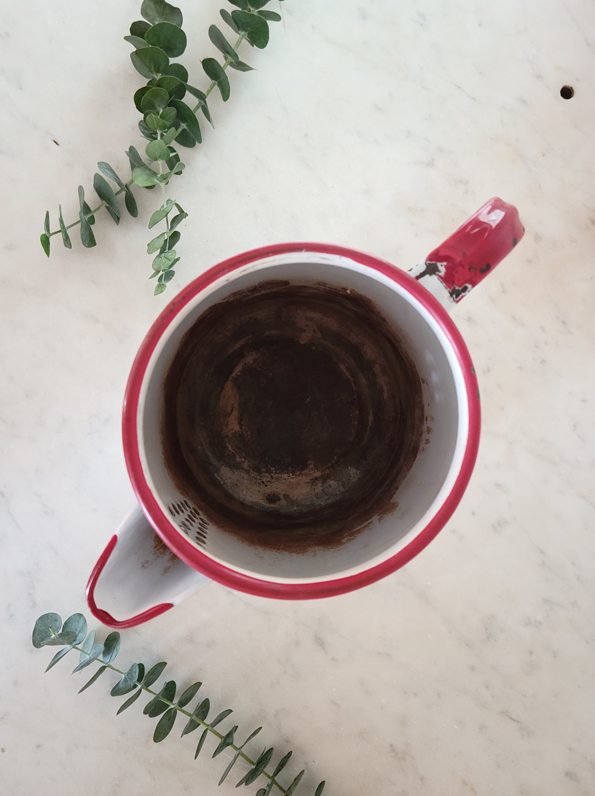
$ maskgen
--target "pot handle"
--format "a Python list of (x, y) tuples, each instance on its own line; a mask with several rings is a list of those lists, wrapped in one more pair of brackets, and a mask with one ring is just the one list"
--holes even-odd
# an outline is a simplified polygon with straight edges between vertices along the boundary
[(485, 204), (443, 243), (431, 252), (423, 262), (416, 266), (408, 272), (433, 294), (446, 309), (450, 310), (487, 276), (514, 248), (524, 235), (525, 231), (516, 208), (495, 196)]
[[(136, 506), (125, 519), (106, 547), (96, 564), (87, 584), (87, 601), (91, 613), (105, 625), (116, 628), (129, 628), (147, 621), (165, 612), (211, 582), (208, 578), (188, 566), (173, 554), (156, 534), (140, 507)], [(116, 620), (115, 616), (128, 617)]]

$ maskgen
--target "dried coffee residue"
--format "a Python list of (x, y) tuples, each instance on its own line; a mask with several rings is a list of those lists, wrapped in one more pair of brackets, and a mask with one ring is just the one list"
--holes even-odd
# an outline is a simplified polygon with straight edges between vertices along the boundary
[(165, 379), (162, 442), (165, 465), (177, 489), (222, 530), (260, 548), (297, 553), (338, 546), (354, 536), (372, 517), (395, 510), (392, 499), (419, 452), (424, 422), (421, 383), (417, 370), (391, 327), (370, 300), (354, 291), (328, 285), (268, 281), (234, 294), (205, 311), (184, 336)]

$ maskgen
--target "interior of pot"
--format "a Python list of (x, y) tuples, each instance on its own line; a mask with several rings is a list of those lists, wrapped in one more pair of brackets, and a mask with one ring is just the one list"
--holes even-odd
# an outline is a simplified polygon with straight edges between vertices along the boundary
[[(141, 460), (146, 480), (172, 526), (204, 554), (223, 565), (241, 572), (279, 582), (315, 582), (357, 573), (390, 558), (419, 533), (436, 513), (451, 489), (460, 468), (467, 435), (467, 405), (463, 377), (456, 357), (444, 332), (427, 310), (397, 282), (372, 268), (340, 256), (303, 252), (270, 257), (244, 266), (214, 282), (186, 305), (155, 348), (143, 381), (138, 419)], [(271, 550), (256, 544), (247, 536), (230, 533), (204, 505), (175, 486), (164, 462), (161, 439), (164, 410), (164, 381), (185, 334), (205, 311), (238, 291), (252, 288), (268, 280), (285, 280), (293, 284), (312, 285), (322, 282), (344, 291), (352, 291), (371, 300), (394, 331), (403, 349), (415, 364), (421, 385), (422, 438), (418, 453), (408, 473), (377, 514), (367, 519), (360, 529), (329, 546), (312, 546), (308, 549)]]

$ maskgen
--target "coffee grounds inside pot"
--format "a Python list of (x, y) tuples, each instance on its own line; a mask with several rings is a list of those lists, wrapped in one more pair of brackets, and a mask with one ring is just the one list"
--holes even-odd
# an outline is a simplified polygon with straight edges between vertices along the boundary
[(268, 281), (235, 293), (205, 311), (184, 336), (165, 379), (162, 443), (165, 466), (178, 490), (201, 510), (214, 525), (250, 544), (270, 550), (303, 553), (315, 548), (333, 548), (353, 537), (362, 526), (385, 509), (416, 458), (422, 437), (423, 408), (420, 378), (415, 367), (392, 329), (371, 301), (355, 292), (323, 283), (309, 284)]

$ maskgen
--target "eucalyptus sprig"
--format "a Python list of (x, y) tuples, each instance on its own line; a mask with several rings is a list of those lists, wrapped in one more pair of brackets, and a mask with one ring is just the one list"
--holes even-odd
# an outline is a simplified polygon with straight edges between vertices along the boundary
[[(59, 204), (58, 229), (51, 232), (49, 211), (45, 214), (44, 229), (39, 241), (49, 258), (51, 237), (60, 233), (65, 247), (71, 249), (73, 245), (68, 231), (79, 224), (82, 244), (87, 248), (95, 247), (96, 241), (92, 228), (96, 213), (105, 208), (117, 225), (122, 215), (117, 197), (123, 193), (126, 207), (131, 216), (138, 217), (138, 207), (131, 189), (133, 185), (148, 189), (160, 186), (162, 203), (152, 214), (149, 221), (149, 229), (164, 221), (165, 229), (147, 244), (147, 253), (153, 255), (151, 278), (157, 278), (156, 295), (162, 293), (174, 275), (174, 267), (179, 260), (175, 248), (182, 235), (177, 228), (188, 215), (176, 201), (167, 197), (165, 190), (174, 176), (179, 176), (185, 167), (172, 143), (191, 148), (203, 141), (197, 114), (201, 114), (213, 125), (207, 98), (217, 87), (224, 102), (230, 98), (230, 83), (226, 72), (229, 66), (238, 71), (251, 71), (252, 67), (240, 60), (238, 50), (244, 40), (262, 50), (269, 42), (269, 21), (281, 21), (280, 14), (263, 9), (271, 0), (228, 0), (238, 8), (230, 13), (222, 8), (221, 17), (238, 37), (233, 46), (216, 25), (210, 25), (209, 39), (224, 57), (223, 63), (212, 57), (202, 59), (202, 68), (211, 82), (204, 92), (189, 83), (189, 74), (183, 64), (170, 62), (184, 53), (188, 40), (182, 28), (183, 16), (180, 9), (162, 0), (143, 0), (140, 13), (144, 19), (132, 23), (129, 35), (123, 38), (134, 47), (131, 58), (134, 68), (149, 81), (134, 94), (134, 104), (143, 117), (138, 125), (141, 134), (147, 141), (144, 160), (133, 145), (127, 151), (132, 176), (125, 184), (108, 162), (97, 163), (100, 173), (94, 174), (93, 187), (101, 202), (94, 210), (86, 203), (84, 188), (79, 186), (79, 218), (66, 226)], [(197, 101), (188, 105), (183, 99), (190, 94)], [(112, 181), (119, 190), (114, 190), (104, 177)]]
[[(225, 732), (216, 729), (233, 711), (227, 708), (207, 722), (211, 707), (209, 698), (199, 699), (191, 711), (186, 709), (198, 693), (203, 683), (196, 682), (190, 686), (176, 699), (177, 683), (173, 680), (166, 681), (158, 692), (151, 688), (162, 675), (168, 663), (160, 661), (147, 670), (143, 663), (133, 663), (125, 672), (112, 665), (120, 650), (120, 633), (111, 631), (102, 643), (96, 643), (94, 630), (87, 634), (87, 621), (81, 613), (72, 614), (64, 623), (57, 613), (46, 613), (37, 619), (32, 634), (32, 643), (35, 648), (47, 646), (61, 646), (46, 668), (46, 673), (71, 651), (79, 651), (79, 661), (72, 673), (78, 672), (94, 663), (101, 665), (79, 691), (83, 692), (92, 685), (109, 669), (122, 676), (109, 692), (114, 698), (133, 693), (117, 710), (118, 715), (135, 703), (144, 692), (152, 697), (142, 711), (150, 718), (161, 716), (154, 729), (153, 739), (156, 744), (166, 739), (172, 730), (179, 713), (188, 719), (181, 733), (182, 738), (200, 727), (202, 730), (194, 756), (196, 760), (210, 735), (218, 743), (211, 756), (216, 757), (228, 748), (234, 753), (218, 783), (222, 784), (240, 757), (250, 768), (235, 786), (248, 786), (261, 777), (268, 781), (254, 796), (268, 796), (274, 787), (281, 793), (289, 796), (295, 792), (304, 774), (303, 769), (286, 788), (277, 779), (293, 753), (287, 752), (270, 774), (266, 769), (274, 753), (274, 747), (265, 748), (254, 761), (243, 749), (263, 728), (258, 726), (239, 746), (234, 741), (238, 726), (234, 725)], [(323, 780), (316, 789), (314, 796), (322, 796), (325, 785)]]

